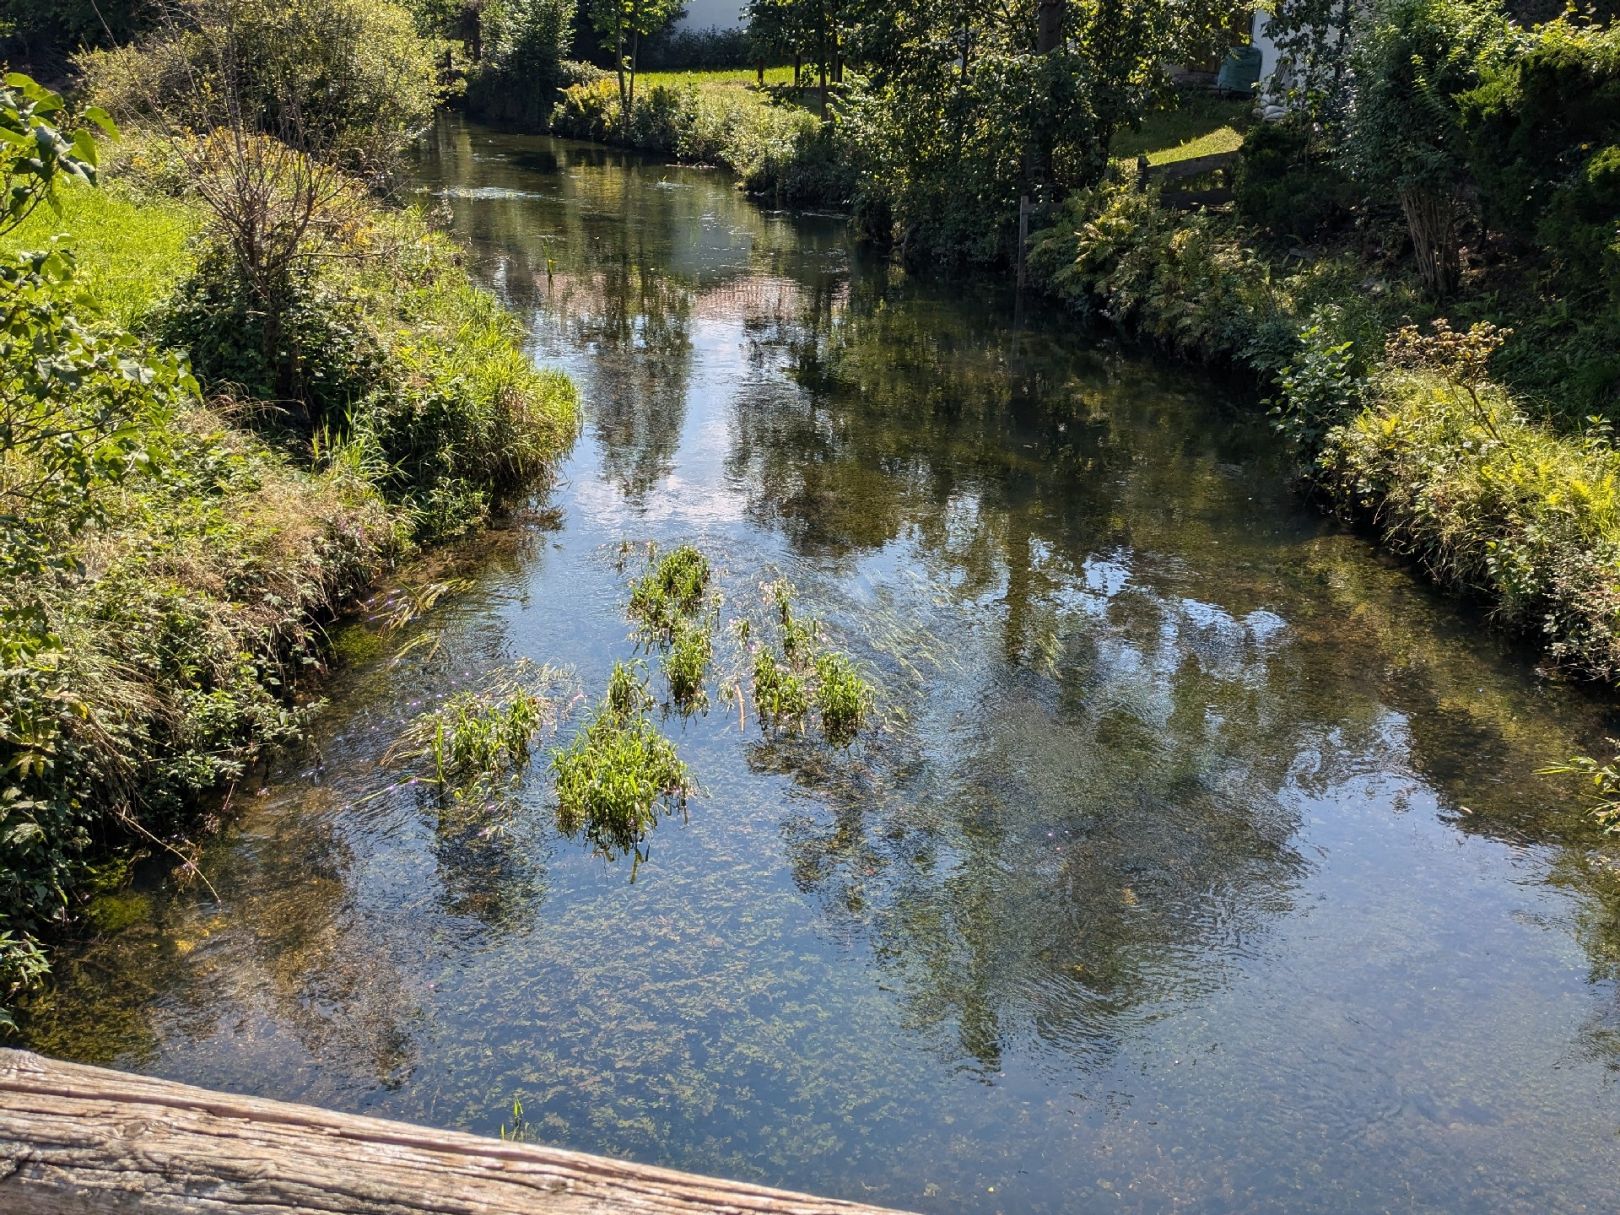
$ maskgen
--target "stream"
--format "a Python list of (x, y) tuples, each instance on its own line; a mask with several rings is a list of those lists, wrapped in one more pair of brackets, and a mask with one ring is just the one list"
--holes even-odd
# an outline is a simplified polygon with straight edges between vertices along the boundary
[[(60, 958), (55, 985), (26, 1008), (25, 1044), (47, 1053), (231, 1090), (495, 1135), (503, 1126), (551, 1144), (927, 1212), (1595, 1212), (1612, 1210), (1620, 1144), (1620, 874), (1567, 783), (1535, 775), (1546, 763), (1606, 746), (1603, 706), (1539, 676), (1526, 654), (1301, 498), (1253, 393), (1093, 335), (992, 280), (916, 278), (852, 245), (841, 219), (763, 211), (720, 174), (569, 141), (495, 133), (445, 119), (419, 161), (418, 189), (468, 247), (471, 269), (526, 322), (533, 359), (572, 373), (585, 401), (583, 432), (552, 487), (495, 532), (436, 555), (410, 577), (470, 581), (401, 632), (362, 620), (341, 630), (312, 745), (252, 779), (199, 861), (212, 890), (153, 869), (99, 913), (101, 937)], [(604, 855), (556, 828), (548, 749), (573, 737), (614, 662), (637, 655), (624, 602), (647, 545), (698, 544), (713, 562), (727, 615), (751, 612), (777, 577), (878, 687), (878, 721), (851, 749), (770, 731), (716, 694), (707, 712), (659, 718), (701, 789), (634, 857)], [(576, 702), (497, 821), (449, 810), (378, 762), (413, 715), (523, 658), (569, 670)]]

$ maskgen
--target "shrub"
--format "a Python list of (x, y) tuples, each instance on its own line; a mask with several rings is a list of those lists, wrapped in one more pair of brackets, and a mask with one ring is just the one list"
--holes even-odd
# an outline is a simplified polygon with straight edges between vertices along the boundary
[(1577, 441), (1560, 437), (1525, 418), (1505, 392), (1469, 373), (1454, 359), (1387, 367), (1374, 378), (1366, 409), (1328, 435), (1318, 466), (1326, 485), (1337, 499), (1373, 521), (1391, 547), (1414, 558), (1441, 584), (1482, 598), (1507, 626), (1536, 636), (1553, 662), (1583, 676), (1608, 680), (1620, 675), (1620, 579), (1620, 456), (1602, 430)]
[[(1487, 218), (1524, 241), (1539, 237), (1569, 253), (1557, 234), (1543, 229), (1543, 221), (1563, 193), (1582, 190), (1592, 175), (1592, 166), (1620, 141), (1620, 28), (1583, 25), (1565, 15), (1535, 30), (1523, 54), (1458, 99), (1462, 122), (1468, 136), (1468, 156)], [(1589, 266), (1577, 253), (1566, 265), (1577, 274), (1596, 272), (1603, 260)], [(1606, 211), (1593, 218), (1610, 220), (1608, 234), (1612, 241), (1617, 208), (1611, 195)]]
[(563, 86), (577, 82), (581, 65), (565, 65), (564, 61), (571, 45), (576, 8), (575, 0), (503, 0), (491, 7), (485, 21), (484, 55), (468, 79), (467, 104), (470, 113), (487, 120), (540, 126), (545, 123)]
[(648, 71), (694, 69), (715, 69), (753, 67), (761, 54), (746, 28), (683, 29), (670, 27), (642, 41), (638, 56), (638, 69)]
[(1461, 279), (1460, 232), (1467, 176), (1467, 146), (1462, 127), (1459, 96), (1475, 88), (1506, 59), (1511, 43), (1510, 28), (1497, 0), (1377, 0), (1359, 20), (1352, 37), (1352, 65), (1356, 88), (1341, 149), (1342, 162), (1366, 192), (1393, 191), (1400, 202), (1413, 245), (1419, 276), (1432, 294), (1443, 297), (1455, 291)]
[(123, 121), (204, 133), (230, 126), (273, 136), (307, 153), (367, 176), (389, 173), (409, 139), (428, 123), (439, 94), (435, 49), (417, 35), (411, 14), (390, 0), (305, 0), (293, 5), (274, 0), (183, 0), (176, 15), (138, 43), (81, 56), (77, 62), (91, 96)]
[(1344, 338), (1340, 325), (1341, 313), (1331, 305), (1314, 313), (1299, 333), (1296, 358), (1280, 370), (1278, 395), (1270, 404), (1277, 429), (1295, 445), (1308, 453), (1317, 452), (1329, 431), (1351, 418), (1360, 409), (1368, 386), (1354, 340)]
[(856, 195), (856, 177), (846, 141), (834, 130), (825, 128), (809, 112), (790, 104), (772, 104), (750, 91), (731, 88), (707, 90), (694, 85), (672, 86), (660, 83), (637, 94), (628, 123), (621, 122), (619, 96), (611, 77), (604, 76), (566, 89), (551, 116), (551, 129), (558, 134), (635, 147), (676, 157), (685, 162), (721, 164), (735, 173), (749, 193), (768, 196), (779, 205), (849, 206)]
[(1276, 236), (1309, 241), (1347, 220), (1355, 200), (1351, 185), (1326, 153), (1314, 146), (1313, 131), (1302, 122), (1285, 118), (1281, 121), (1256, 123), (1246, 135), (1239, 153), (1234, 182), (1235, 207), (1239, 220)]
[[(540, 471), (571, 434), (576, 423), (574, 391), (561, 374), (536, 370), (521, 349), (517, 324), (489, 293), (473, 286), (458, 266), (452, 246), (408, 212), (370, 212), (368, 222), (347, 233), (342, 257), (296, 275), (276, 345), (287, 366), (271, 370), (262, 358), (263, 342), (241, 340), (264, 321), (250, 287), (235, 278), (236, 261), (206, 256), (157, 323), (168, 341), (190, 350), (199, 375), (211, 391), (269, 401), (272, 407), (246, 416), (301, 452), (323, 432), (374, 444), (384, 467), (377, 480), (391, 498), (409, 508), (418, 539), (436, 539), (467, 530)], [(277, 380), (292, 387), (291, 397), (277, 392)]]

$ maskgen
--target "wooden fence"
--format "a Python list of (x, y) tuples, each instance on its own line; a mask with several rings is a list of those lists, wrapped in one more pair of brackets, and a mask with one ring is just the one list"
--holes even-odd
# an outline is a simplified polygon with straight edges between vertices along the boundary
[[(1160, 198), (1165, 205), (1182, 211), (1229, 202), (1233, 198), (1231, 176), (1238, 154), (1229, 151), (1152, 166), (1144, 155), (1137, 160), (1137, 185), (1145, 190), (1152, 181), (1163, 183)], [(1204, 177), (1215, 177), (1220, 184), (1200, 189), (1188, 188), (1188, 184)]]

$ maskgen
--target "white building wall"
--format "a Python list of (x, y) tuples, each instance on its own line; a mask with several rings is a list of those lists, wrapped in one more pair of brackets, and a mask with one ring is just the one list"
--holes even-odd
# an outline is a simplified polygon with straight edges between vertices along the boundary
[(678, 29), (698, 31), (714, 28), (723, 29), (739, 28), (745, 25), (744, 0), (687, 0), (687, 10), (685, 16), (676, 24)]

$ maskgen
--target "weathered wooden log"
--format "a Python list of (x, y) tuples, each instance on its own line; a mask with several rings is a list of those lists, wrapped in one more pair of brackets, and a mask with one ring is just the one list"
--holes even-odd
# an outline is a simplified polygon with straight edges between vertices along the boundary
[(0, 1211), (7, 1215), (584, 1215), (667, 1213), (678, 1215), (882, 1215), (876, 1208), (534, 1145), (483, 1138), (258, 1098), (236, 1096), (116, 1071), (49, 1060), (25, 1051), (0, 1050)]

